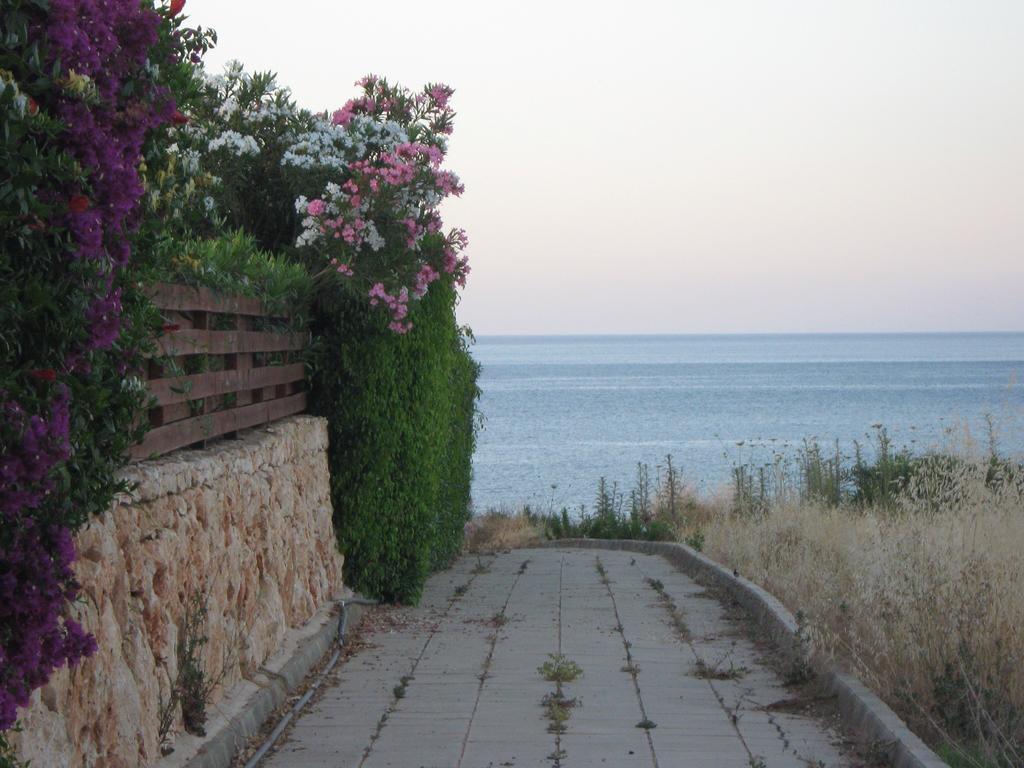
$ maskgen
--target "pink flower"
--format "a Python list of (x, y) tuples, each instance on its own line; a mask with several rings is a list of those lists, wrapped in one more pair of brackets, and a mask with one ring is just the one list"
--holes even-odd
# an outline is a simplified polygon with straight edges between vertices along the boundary
[(355, 103), (353, 100), (349, 100), (343, 107), (335, 111), (332, 116), (332, 122), (336, 125), (348, 125), (351, 121), (354, 115)]
[(307, 213), (313, 216), (321, 216), (326, 211), (327, 205), (322, 199), (314, 199), (307, 204)]
[(434, 179), (436, 187), (445, 195), (453, 195), (457, 197), (461, 195), (464, 191), (464, 187), (461, 183), (457, 175), (449, 171), (434, 170)]
[(427, 93), (438, 109), (443, 109), (447, 107), (449, 98), (455, 92), (449, 87), (442, 84), (438, 84), (428, 89)]
[(429, 285), (441, 276), (430, 264), (424, 264), (421, 268), (417, 275), (414, 292), (417, 297), (422, 298), (427, 292)]

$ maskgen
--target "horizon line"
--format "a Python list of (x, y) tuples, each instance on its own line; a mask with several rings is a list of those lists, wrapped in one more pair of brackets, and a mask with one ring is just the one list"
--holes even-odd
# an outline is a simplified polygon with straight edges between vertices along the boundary
[(940, 330), (918, 331), (747, 331), (691, 332), (683, 331), (661, 332), (481, 332), (472, 332), (475, 337), (496, 337), (521, 338), (525, 337), (546, 338), (558, 338), (639, 337), (687, 337), (796, 336), (923, 336), (962, 335), (1024, 335), (1024, 329), (1018, 330)]

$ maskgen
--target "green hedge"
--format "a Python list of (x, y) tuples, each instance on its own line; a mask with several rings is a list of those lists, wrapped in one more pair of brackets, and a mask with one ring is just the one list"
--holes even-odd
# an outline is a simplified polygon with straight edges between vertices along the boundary
[(387, 331), (385, 314), (371, 310), (363, 298), (326, 286), (314, 299), (312, 331), (317, 340), (312, 363), (312, 412), (329, 417), (331, 486), (336, 530), (345, 562), (346, 582), (360, 592), (386, 600), (417, 602), (429, 571), (447, 565), (460, 550), (465, 522), (469, 519), (471, 464), (474, 443), (477, 366), (467, 352), (468, 334), (457, 326), (454, 311), (456, 293), (450, 284), (440, 280), (410, 314), (415, 329), (406, 336)]

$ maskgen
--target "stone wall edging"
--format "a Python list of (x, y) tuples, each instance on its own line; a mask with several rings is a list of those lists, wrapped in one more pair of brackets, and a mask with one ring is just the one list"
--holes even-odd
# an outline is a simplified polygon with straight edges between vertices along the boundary
[[(75, 667), (57, 670), (21, 713), (24, 730), (13, 737), (18, 757), (49, 768), (154, 766), (158, 763), (183, 768), (201, 738), (185, 732), (180, 712), (175, 711), (168, 731), (164, 708), (179, 673), (178, 640), (187, 631), (202, 631), (202, 665), (215, 684), (207, 702), (210, 730), (233, 719), (260, 688), (275, 685), (264, 669), (280, 669), (321, 626), (308, 624), (325, 605), (332, 605), (343, 589), (341, 557), (333, 528), (327, 456), (328, 434), (326, 419), (299, 415), (212, 445), (202, 451), (185, 451), (128, 468), (121, 477), (139, 485), (75, 534), (78, 557), (73, 567), (83, 596), (73, 609), (82, 626), (97, 638), (98, 652)], [(184, 621), (199, 600), (201, 629), (187, 629)], [(274, 709), (276, 699), (266, 699), (263, 717)], [(303, 676), (299, 675), (280, 686), (290, 688)]]
[[(794, 659), (802, 658), (803, 652), (798, 635), (799, 627), (795, 618), (776, 597), (752, 582), (734, 573), (710, 558), (683, 544), (626, 540), (564, 539), (540, 543), (544, 547), (571, 547), (597, 549), (614, 549), (661, 555), (692, 577), (701, 577), (726, 590), (753, 616), (786, 655)], [(862, 737), (886, 750), (894, 768), (948, 768), (947, 764), (918, 737), (895, 712), (857, 678), (840, 670), (831, 662), (818, 662), (818, 672), (825, 679), (828, 691), (836, 696), (842, 719)]]
[[(326, 450), (327, 432), (310, 428), (319, 418), (311, 416), (294, 416), (242, 434), (229, 441), (218, 441), (218, 451), (198, 449), (180, 450), (159, 458), (130, 465), (119, 473), (119, 478), (135, 486), (133, 490), (117, 499), (120, 504), (146, 502), (213, 483), (229, 472), (250, 474), (289, 464), (303, 457)], [(295, 436), (300, 433), (314, 437), (314, 440), (281, 440), (282, 437)], [(273, 444), (274, 450), (265, 450)]]

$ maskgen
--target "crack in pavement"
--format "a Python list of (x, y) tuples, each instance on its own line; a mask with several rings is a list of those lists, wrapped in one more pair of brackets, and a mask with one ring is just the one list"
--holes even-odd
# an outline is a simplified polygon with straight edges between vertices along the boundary
[[(501, 624), (495, 628), (484, 663), (473, 707), (462, 743), (456, 767), (461, 768), (480, 701), (497, 644), (501, 630)], [(496, 615), (504, 619), (514, 591), (525, 569), (520, 569), (516, 574), (500, 612)]]
[[(611, 581), (605, 572), (600, 557), (595, 557), (598, 572), (603, 576), (601, 580), (611, 601), (616, 622), (616, 629), (620, 636), (626, 655), (627, 664), (634, 688), (643, 723), (650, 723), (644, 703), (636, 668), (632, 661), (632, 656), (630, 644), (626, 639), (624, 626), (621, 620), (615, 595), (611, 585)], [(650, 728), (645, 728), (645, 734), (653, 763), (654, 768), (660, 768)]]
[[(738, 706), (734, 712), (729, 709), (722, 694), (714, 684), (713, 680), (705, 677), (703, 681), (707, 684), (733, 729), (736, 735), (746, 751), (751, 765), (755, 765), (760, 756), (756, 755), (751, 749), (739, 726)], [(673, 625), (672, 630), (679, 640), (683, 642), (689, 649), (694, 658), (695, 664), (702, 659), (694, 645), (689, 632), (680, 632), (679, 628)], [(653, 582), (635, 558), (629, 563), (640, 572), (648, 583)], [(663, 587), (659, 590), (655, 590), (665, 594), (672, 606), (676, 606), (675, 602)], [(671, 608), (665, 601), (659, 601), (666, 612), (670, 612)]]
[[(465, 596), (480, 573), (479, 571), (472, 571), (469, 581), (459, 588), (448, 601), (440, 618), (431, 630), (417, 656), (412, 663), (409, 673), (401, 679), (414, 679), (416, 670), (434, 638), (436, 636), (455, 603)], [(359, 763), (357, 768), (363, 768), (383, 730), (390, 715), (394, 713), (399, 701), (402, 697), (393, 695), (389, 706), (381, 716)]]
[[(559, 583), (557, 619), (557, 653), (560, 658), (562, 654), (562, 611), (563, 599), (564, 565), (565, 557), (563, 553), (560, 558), (559, 567)], [(550, 757), (553, 761), (553, 768), (561, 768), (561, 760), (565, 758), (561, 748), (561, 731), (555, 731), (555, 750)], [(561, 693), (559, 683), (558, 692)]]

